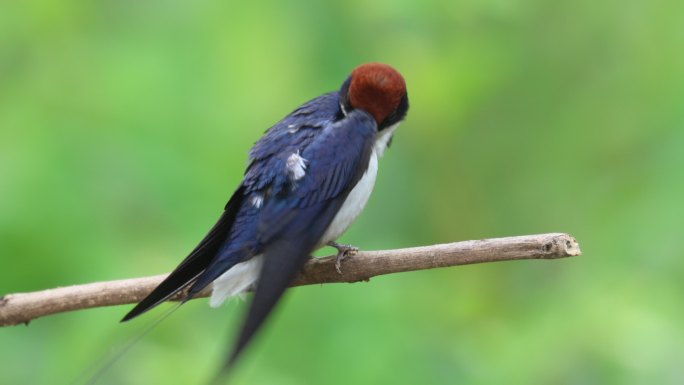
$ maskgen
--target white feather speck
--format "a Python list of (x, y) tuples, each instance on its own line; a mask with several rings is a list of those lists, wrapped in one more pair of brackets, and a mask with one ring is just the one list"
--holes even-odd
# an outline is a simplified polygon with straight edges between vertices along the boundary
[(306, 164), (308, 161), (299, 155), (299, 151), (290, 155), (286, 162), (286, 168), (292, 180), (295, 181), (299, 180), (305, 176)]
[(339, 105), (342, 112), (344, 116), (347, 116), (347, 112), (345, 107), (343, 103), (340, 103)]
[(263, 195), (259, 194), (256, 194), (252, 196), (251, 201), (252, 204), (255, 208), (260, 209), (263, 204), (264, 199)]

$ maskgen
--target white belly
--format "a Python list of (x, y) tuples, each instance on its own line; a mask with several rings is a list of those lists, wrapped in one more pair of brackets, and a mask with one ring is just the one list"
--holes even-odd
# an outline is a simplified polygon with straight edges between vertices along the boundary
[(378, 162), (376, 151), (372, 151), (370, 158), (368, 167), (365, 173), (349, 194), (338, 212), (327, 229), (317, 247), (323, 247), (327, 242), (335, 240), (344, 233), (363, 210), (370, 196), (374, 186), (377, 174)]
[(378, 159), (383, 155), (398, 123), (383, 130), (376, 138), (369, 161), (368, 167), (365, 173), (352, 190), (348, 196), (337, 214), (327, 229), (317, 247), (321, 247), (330, 241), (334, 241), (344, 233), (363, 210), (373, 190), (377, 174), (378, 166)]

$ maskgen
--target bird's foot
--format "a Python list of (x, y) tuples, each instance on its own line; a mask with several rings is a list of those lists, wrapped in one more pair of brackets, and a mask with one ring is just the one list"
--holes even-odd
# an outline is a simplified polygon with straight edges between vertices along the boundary
[(338, 251), (335, 261), (335, 267), (338, 273), (342, 275), (341, 269), (341, 265), (342, 261), (348, 257), (355, 255), (359, 250), (359, 248), (353, 246), (348, 244), (340, 244), (333, 241), (329, 241), (326, 245), (336, 248)]

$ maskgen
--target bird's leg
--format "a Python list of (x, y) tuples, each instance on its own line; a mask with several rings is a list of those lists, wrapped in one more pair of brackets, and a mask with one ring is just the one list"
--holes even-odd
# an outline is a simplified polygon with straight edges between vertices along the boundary
[(353, 246), (348, 244), (340, 244), (331, 240), (327, 245), (336, 248), (338, 251), (335, 262), (335, 267), (339, 274), (342, 274), (341, 269), (341, 262), (348, 257), (356, 254), (359, 250), (359, 248)]

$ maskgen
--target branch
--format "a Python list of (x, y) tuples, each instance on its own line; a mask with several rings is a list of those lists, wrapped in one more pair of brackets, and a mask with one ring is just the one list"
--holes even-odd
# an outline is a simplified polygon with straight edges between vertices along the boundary
[[(392, 250), (360, 252), (344, 260), (341, 274), (335, 270), (335, 257), (314, 258), (308, 261), (292, 286), (331, 283), (367, 281), (372, 277), (394, 273), (469, 264), (526, 259), (553, 259), (581, 255), (579, 245), (573, 237), (562, 233), (544, 234), (479, 240)], [(31, 320), (47, 315), (88, 308), (136, 303), (141, 300), (166, 277), (166, 274), (154, 276), (63, 287), (34, 292), (10, 294), (0, 297), (0, 326), (9, 326), (23, 323), (28, 324)], [(210, 291), (206, 290), (199, 296), (208, 296)], [(177, 300), (182, 297), (182, 293), (171, 299)]]

